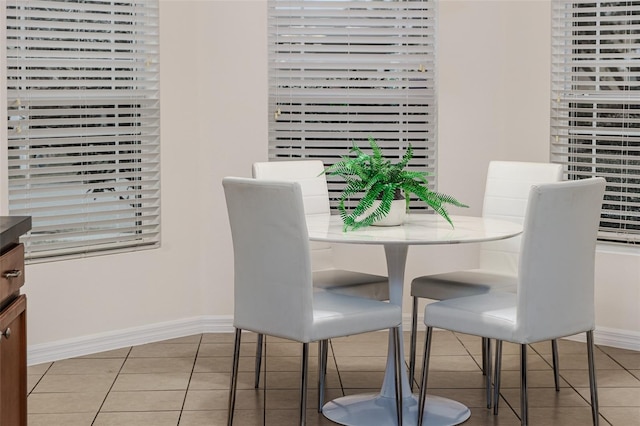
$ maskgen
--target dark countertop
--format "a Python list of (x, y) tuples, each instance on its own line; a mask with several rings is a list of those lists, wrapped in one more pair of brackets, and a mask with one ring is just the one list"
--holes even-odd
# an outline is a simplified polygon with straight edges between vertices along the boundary
[(19, 237), (31, 230), (32, 226), (31, 216), (0, 216), (0, 249), (13, 242), (18, 240)]

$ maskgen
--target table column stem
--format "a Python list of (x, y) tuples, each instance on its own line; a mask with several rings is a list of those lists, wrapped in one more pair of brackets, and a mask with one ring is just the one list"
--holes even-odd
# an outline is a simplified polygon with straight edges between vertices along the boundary
[[(404, 244), (388, 244), (384, 245), (386, 258), (389, 283), (389, 287), (390, 303), (397, 305), (402, 307), (403, 301), (404, 276), (408, 249), (408, 245)], [(391, 398), (395, 398), (395, 380), (394, 376), (395, 360), (395, 355), (393, 349), (393, 334), (389, 332), (388, 355), (384, 379), (381, 391), (382, 396)], [(403, 396), (406, 398), (412, 395), (408, 379), (406, 372), (406, 368), (402, 368), (402, 382)], [(404, 361), (404, 354), (402, 326), (400, 328), (400, 354)]]

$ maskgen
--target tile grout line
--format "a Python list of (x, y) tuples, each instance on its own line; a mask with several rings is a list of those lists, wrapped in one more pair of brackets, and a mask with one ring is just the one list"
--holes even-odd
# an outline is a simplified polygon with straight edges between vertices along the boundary
[(49, 372), (52, 367), (54, 363), (55, 362), (51, 362), (49, 366), (49, 367), (46, 368), (45, 371), (40, 377), (29, 392), (27, 393), (27, 397), (31, 395), (35, 390), (36, 388), (44, 378), (47, 373)]
[(202, 344), (203, 338), (203, 334), (200, 335), (196, 352), (192, 366), (187, 385), (185, 389), (185, 392), (179, 414), (176, 426), (180, 426), (179, 425), (181, 421), (184, 409), (192, 378), (195, 370), (195, 366), (198, 360), (198, 358)]
[(93, 419), (90, 426), (94, 425), (100, 413), (116, 382), (123, 369), (125, 364), (129, 357), (134, 347), (130, 346), (117, 373), (116, 374), (113, 381), (108, 390)]

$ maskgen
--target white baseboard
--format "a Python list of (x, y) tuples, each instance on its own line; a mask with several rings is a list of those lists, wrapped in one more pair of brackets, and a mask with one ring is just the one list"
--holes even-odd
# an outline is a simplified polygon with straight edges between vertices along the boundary
[[(43, 344), (28, 346), (28, 365), (33, 365), (70, 358), (137, 345), (203, 333), (214, 333), (233, 332), (232, 316), (204, 316), (160, 323), (62, 340)], [(598, 327), (594, 334), (595, 344), (640, 351), (640, 333), (632, 331)], [(403, 319), (403, 327), (405, 331), (411, 330), (410, 315), (405, 315)], [(570, 337), (571, 340), (584, 341), (584, 334)], [(419, 318), (420, 325), (423, 319)]]
[[(637, 351), (640, 351), (640, 332), (629, 330), (623, 330), (596, 326), (596, 330), (594, 332), (594, 344), (599, 345), (606, 346)], [(403, 322), (403, 327), (406, 332), (411, 329), (411, 320), (410, 315), (404, 315)], [(586, 336), (584, 332), (577, 335), (566, 337), (569, 340), (584, 342), (586, 341)], [(424, 330), (424, 324), (422, 316), (418, 316), (418, 328)]]
[(32, 365), (80, 356), (137, 345), (203, 333), (233, 332), (232, 316), (204, 316), (172, 321), (84, 336), (47, 343), (28, 346), (27, 364)]
[[(612, 347), (637, 351), (640, 351), (640, 332), (636, 332), (627, 330), (621, 330), (603, 327), (597, 327), (594, 333), (594, 343), (597, 345), (607, 346)], [(584, 333), (578, 335), (569, 337), (568, 339), (583, 342), (587, 341)]]

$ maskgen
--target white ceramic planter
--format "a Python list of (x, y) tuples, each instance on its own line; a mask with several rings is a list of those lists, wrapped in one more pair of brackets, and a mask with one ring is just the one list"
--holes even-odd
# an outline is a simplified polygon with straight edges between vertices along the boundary
[[(387, 216), (377, 221), (372, 224), (374, 226), (396, 226), (400, 225), (404, 222), (406, 215), (406, 201), (403, 199), (396, 200), (392, 200), (391, 209)], [(379, 206), (380, 202), (379, 200), (375, 200), (371, 208), (373, 211)]]

